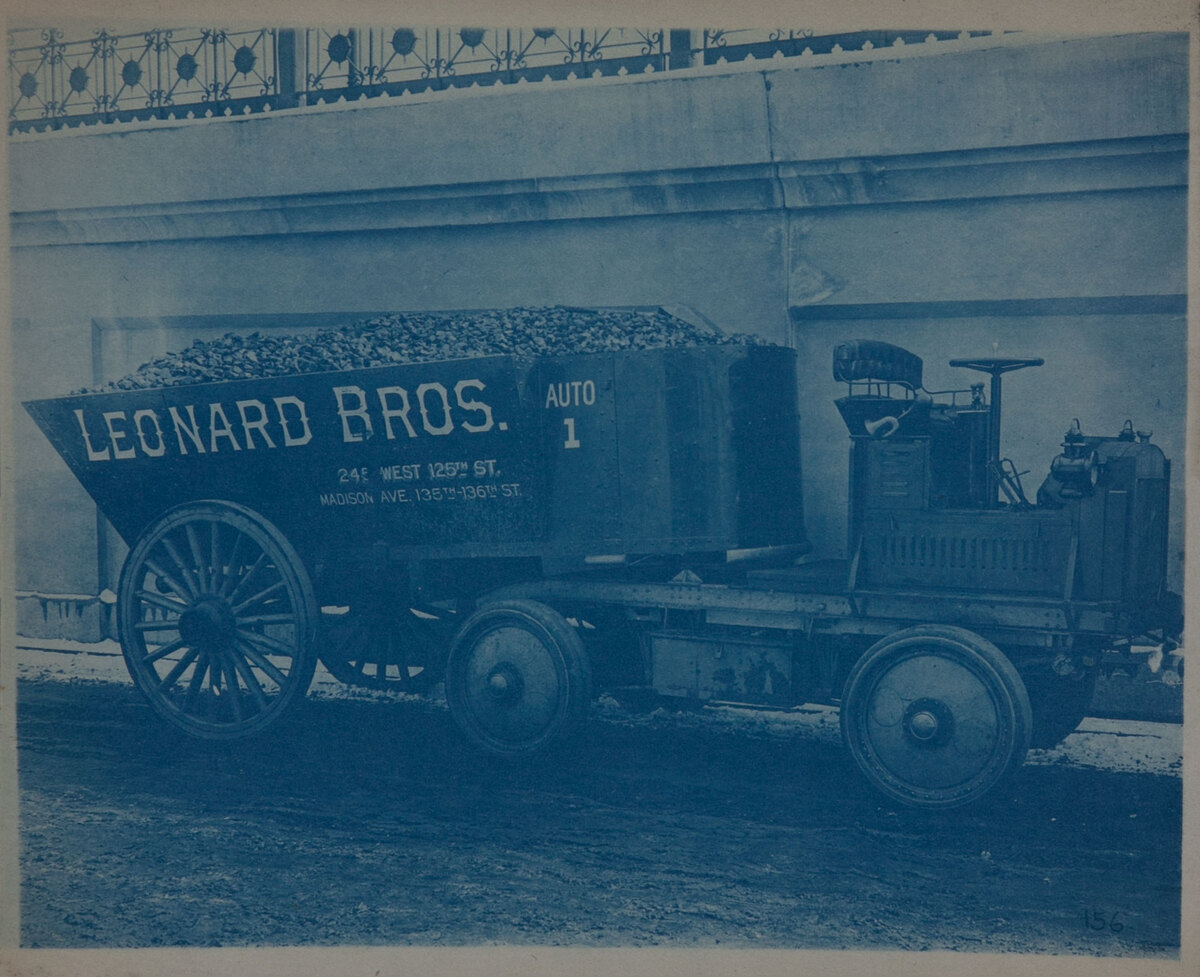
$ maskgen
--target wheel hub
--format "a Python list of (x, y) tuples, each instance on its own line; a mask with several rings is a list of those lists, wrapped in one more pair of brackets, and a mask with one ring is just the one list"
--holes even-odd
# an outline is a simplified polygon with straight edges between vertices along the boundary
[(936, 699), (922, 698), (911, 703), (906, 710), (903, 720), (903, 727), (908, 738), (917, 744), (934, 745), (944, 742), (952, 735), (954, 726), (953, 714), (944, 703)]
[(508, 662), (502, 662), (495, 665), (488, 675), (486, 686), (488, 693), (492, 699), (500, 703), (512, 703), (520, 698), (524, 687), (524, 683), (520, 672)]
[(198, 601), (181, 614), (179, 622), (179, 632), (181, 637), (188, 645), (209, 648), (220, 648), (229, 646), (236, 631), (236, 621), (231, 609), (226, 601), (213, 597), (206, 597)]

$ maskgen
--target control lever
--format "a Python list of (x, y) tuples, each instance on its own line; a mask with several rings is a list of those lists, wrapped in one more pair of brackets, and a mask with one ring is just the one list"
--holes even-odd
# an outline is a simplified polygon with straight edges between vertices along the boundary
[(1018, 358), (994, 356), (980, 358), (951, 360), (949, 365), (985, 373), (990, 376), (990, 402), (988, 418), (988, 462), (986, 468), (989, 483), (988, 494), (990, 508), (998, 503), (995, 498), (997, 485), (1002, 488), (1006, 479), (999, 457), (1001, 408), (1002, 375), (1015, 370), (1045, 365), (1043, 358)]
[(1015, 465), (1011, 459), (1006, 458), (996, 462), (989, 462), (989, 471), (1012, 506), (1023, 509), (1032, 507), (1024, 492), (1020, 477), (1030, 471), (1018, 472)]

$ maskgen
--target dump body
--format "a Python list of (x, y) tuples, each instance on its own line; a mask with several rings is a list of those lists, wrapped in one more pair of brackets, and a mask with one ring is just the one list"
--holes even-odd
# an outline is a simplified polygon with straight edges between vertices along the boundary
[(803, 542), (795, 352), (781, 347), (725, 345), (527, 358), (500, 356), (85, 395), (28, 402), (26, 408), (114, 527), (131, 544), (154, 518), (176, 504), (208, 498), (239, 502), (263, 514), (281, 529), (308, 563), (385, 542), (402, 559), (532, 556), (576, 557), (714, 551)]

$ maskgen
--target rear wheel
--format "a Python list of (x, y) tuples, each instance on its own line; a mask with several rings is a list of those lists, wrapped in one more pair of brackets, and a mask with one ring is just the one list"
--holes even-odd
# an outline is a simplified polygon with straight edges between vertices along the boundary
[(591, 673), (580, 637), (556, 610), (535, 601), (513, 600), (484, 606), (467, 620), (453, 643), (445, 670), (446, 695), (451, 715), (468, 740), (479, 748), (495, 755), (514, 758), (530, 755), (551, 745), (584, 721), (591, 701)]
[(320, 659), (328, 671), (340, 681), (353, 686), (413, 693), (426, 692), (442, 679), (447, 646), (446, 623), (437, 615), (408, 607), (381, 606), (364, 608), (352, 607), (344, 614), (322, 613)]
[(122, 568), (118, 601), (118, 627), (125, 660), (134, 682), (162, 718), (193, 736), (211, 739), (232, 739), (260, 732), (279, 719), (308, 688), (315, 666), (312, 634), (316, 613), (307, 571), (286, 539), (271, 523), (246, 507), (226, 502), (197, 502), (174, 508), (151, 525), (136, 542)]
[(1022, 680), (1011, 663), (994, 644), (964, 629), (945, 626), (920, 626), (899, 631), (880, 640), (855, 664), (847, 680), (841, 715), (843, 738), (860, 769), (875, 786), (893, 799), (915, 806), (948, 808), (976, 801), (1021, 765), (1030, 743), (1032, 711)]

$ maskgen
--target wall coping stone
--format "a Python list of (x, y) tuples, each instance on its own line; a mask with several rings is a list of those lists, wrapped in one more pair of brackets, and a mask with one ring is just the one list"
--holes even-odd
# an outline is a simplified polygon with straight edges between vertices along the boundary
[(810, 211), (833, 207), (906, 204), (1187, 186), (1187, 136), (1180, 135), (1057, 145), (1014, 147), (853, 159), (796, 161), (399, 188), (55, 210), (13, 214), (10, 245), (15, 248), (390, 230), (568, 220), (590, 220), (672, 214), (785, 210)]

